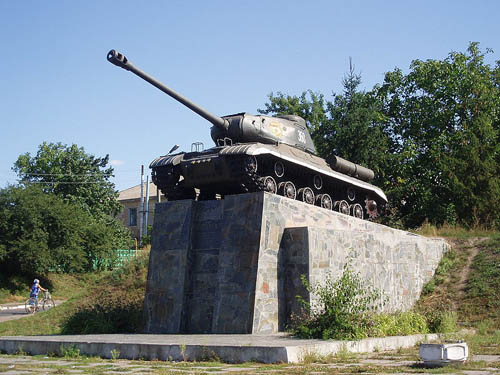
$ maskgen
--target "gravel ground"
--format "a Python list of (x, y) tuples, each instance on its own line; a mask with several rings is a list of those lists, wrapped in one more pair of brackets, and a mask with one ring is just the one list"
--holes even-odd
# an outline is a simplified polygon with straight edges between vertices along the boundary
[(376, 353), (369, 355), (350, 355), (345, 358), (339, 357), (312, 359), (311, 363), (267, 365), (255, 363), (233, 364), (226, 364), (218, 362), (184, 362), (107, 360), (81, 357), (73, 358), (56, 358), (44, 356), (6, 355), (0, 355), (0, 375), (40, 374), (132, 374), (136, 375), (143, 374), (310, 374), (420, 374), (424, 373), (477, 375), (500, 374), (500, 355), (485, 355), (473, 356), (466, 364), (435, 368), (427, 368), (417, 359), (415, 350), (404, 354), (393, 352)]

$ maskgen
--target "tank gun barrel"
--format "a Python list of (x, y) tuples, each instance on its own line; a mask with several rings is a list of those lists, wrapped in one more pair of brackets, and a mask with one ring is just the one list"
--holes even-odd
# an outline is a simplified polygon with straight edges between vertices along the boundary
[(162, 91), (190, 109), (214, 125), (225, 130), (228, 130), (229, 125), (228, 121), (211, 113), (175, 91), (166, 86), (153, 77), (136, 67), (122, 54), (114, 50), (110, 50), (107, 55), (107, 60), (111, 63), (126, 70), (130, 71)]

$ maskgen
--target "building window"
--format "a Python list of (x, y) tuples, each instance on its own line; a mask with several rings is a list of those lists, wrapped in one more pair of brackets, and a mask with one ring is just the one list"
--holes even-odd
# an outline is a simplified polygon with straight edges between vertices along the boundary
[(137, 224), (137, 208), (129, 208), (129, 226), (136, 226)]

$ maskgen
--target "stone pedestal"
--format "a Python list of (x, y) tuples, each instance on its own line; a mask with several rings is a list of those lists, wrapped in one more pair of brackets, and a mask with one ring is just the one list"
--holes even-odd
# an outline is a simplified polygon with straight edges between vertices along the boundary
[(191, 200), (160, 203), (156, 205), (145, 303), (146, 329), (147, 333), (274, 333), (283, 330), (292, 311), (297, 311), (296, 295), (310, 298), (300, 282), (300, 276), (305, 275), (311, 283), (322, 282), (328, 273), (339, 277), (348, 258), (363, 278), (384, 292), (388, 299), (385, 309), (389, 311), (409, 309), (418, 298), (423, 286), (432, 276), (447, 246), (443, 240), (425, 238), (267, 193), (254, 193), (229, 196), (222, 200), (196, 202)]

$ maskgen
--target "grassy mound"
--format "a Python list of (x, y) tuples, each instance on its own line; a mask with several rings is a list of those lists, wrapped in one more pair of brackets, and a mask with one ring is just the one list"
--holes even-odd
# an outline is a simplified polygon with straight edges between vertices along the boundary
[[(53, 288), (56, 299), (62, 297), (67, 298), (66, 302), (49, 311), (28, 315), (24, 318), (0, 323), (0, 335), (28, 335), (106, 333), (131, 333), (140, 331), (147, 273), (148, 254), (144, 254), (131, 261), (121, 268), (99, 274), (90, 274), (77, 276), (63, 275), (52, 275)], [(22, 300), (27, 298), (23, 295)]]
[(472, 325), (485, 324), (487, 320), (492, 326), (500, 326), (500, 234), (496, 233), (488, 237), (455, 239), (450, 241), (453, 245), (452, 249), (442, 259), (433, 279), (424, 286), (422, 296), (417, 305), (418, 309), (430, 317), (438, 317), (444, 311), (456, 314), (458, 321), (467, 326)]
[(133, 333), (142, 331), (143, 311), (147, 273), (148, 254), (143, 254), (133, 260), (122, 267), (105, 276), (97, 289), (91, 291), (81, 298), (74, 312), (65, 323), (62, 330), (62, 334), (84, 334), (101, 333), (105, 334), (116, 333)]

